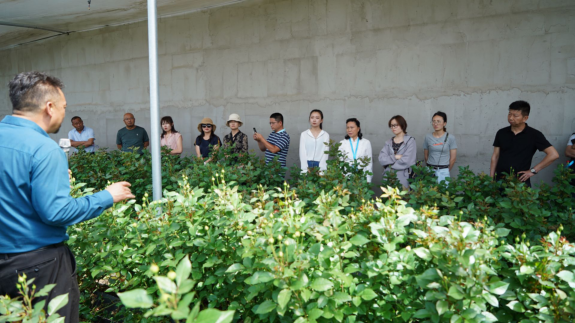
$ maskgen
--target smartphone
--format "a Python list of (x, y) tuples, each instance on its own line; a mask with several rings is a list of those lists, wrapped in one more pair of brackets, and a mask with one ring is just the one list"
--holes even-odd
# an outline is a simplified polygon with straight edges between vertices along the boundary
[(255, 134), (256, 132), (257, 134), (257, 131), (255, 127), (253, 129)]

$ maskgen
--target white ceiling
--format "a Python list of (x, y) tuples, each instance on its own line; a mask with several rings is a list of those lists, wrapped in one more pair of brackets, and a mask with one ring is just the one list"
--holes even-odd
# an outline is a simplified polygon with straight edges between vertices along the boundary
[[(145, 20), (147, 16), (147, 0), (92, 0), (89, 10), (87, 0), (0, 0), (0, 49), (7, 48), (49, 37), (61, 35), (58, 31), (65, 32), (77, 32)], [(157, 0), (158, 17), (162, 17), (181, 14), (239, 2), (244, 0)], [(49, 29), (54, 31), (18, 27), (12, 25), (30, 26)], [(2, 25), (7, 24), (12, 26)]]

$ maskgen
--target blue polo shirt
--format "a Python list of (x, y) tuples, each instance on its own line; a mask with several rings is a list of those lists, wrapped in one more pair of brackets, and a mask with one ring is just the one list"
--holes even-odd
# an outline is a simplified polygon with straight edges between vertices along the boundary
[(266, 163), (271, 162), (277, 155), (278, 160), (282, 167), (286, 168), (286, 163), (290, 142), (290, 135), (283, 129), (278, 132), (271, 132), (267, 140), (270, 144), (274, 145), (280, 149), (280, 151), (276, 153), (272, 153), (272, 152), (266, 149), (265, 153)]
[[(68, 136), (69, 139), (76, 141), (86, 141), (90, 139), (95, 138), (94, 133), (93, 129), (85, 126), (81, 133), (76, 130), (75, 128), (69, 131)], [(95, 139), (94, 140), (94, 144), (91, 146), (85, 148), (86, 153), (87, 152), (95, 152), (98, 147), (95, 143)], [(75, 152), (79, 151), (76, 148), (72, 147), (70, 149), (71, 152)]]
[(66, 231), (68, 226), (94, 218), (113, 205), (113, 198), (109, 192), (102, 191), (90, 196), (75, 199), (70, 196), (70, 188), (67, 158), (56, 142), (49, 137), (47, 133), (34, 122), (14, 116), (6, 116), (0, 123), (0, 204), (0, 253), (16, 253), (30, 251), (69, 239)]

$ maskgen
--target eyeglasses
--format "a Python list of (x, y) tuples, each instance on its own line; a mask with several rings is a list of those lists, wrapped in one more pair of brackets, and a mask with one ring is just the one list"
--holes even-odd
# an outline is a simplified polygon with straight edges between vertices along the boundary
[(432, 121), (431, 124), (441, 124), (444, 122), (442, 121)]
[(202, 128), (210, 128), (213, 126), (209, 124), (202, 124), (202, 126), (201, 124)]
[(392, 124), (391, 123), (390, 128), (395, 128), (399, 127), (399, 124)]

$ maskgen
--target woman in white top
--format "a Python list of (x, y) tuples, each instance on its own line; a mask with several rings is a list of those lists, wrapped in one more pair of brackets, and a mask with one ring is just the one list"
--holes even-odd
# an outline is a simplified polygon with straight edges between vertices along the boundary
[(444, 112), (438, 111), (432, 116), (432, 125), (434, 129), (434, 132), (426, 135), (423, 147), (424, 149), (424, 158), (428, 166), (434, 170), (438, 183), (440, 183), (450, 176), (450, 171), (453, 167), (456, 160), (457, 146), (456, 141), (454, 136), (446, 132), (447, 116)]
[(322, 111), (315, 109), (310, 112), (309, 120), (311, 128), (301, 133), (300, 142), (299, 154), (302, 172), (308, 172), (308, 168), (319, 167), (320, 171), (325, 171), (327, 168), (327, 162), (328, 156), (325, 152), (329, 149), (329, 134), (322, 130), (323, 116)]
[(182, 142), (183, 142), (181, 134), (176, 130), (174, 126), (173, 120), (170, 116), (166, 116), (161, 119), (161, 126), (163, 131), (161, 135), (161, 146), (166, 146), (173, 150), (169, 151), (171, 155), (179, 155), (183, 152), (183, 147)]
[(363, 157), (369, 157), (369, 164), (364, 167), (363, 170), (370, 173), (367, 177), (367, 181), (371, 183), (372, 177), (373, 162), (372, 157), (372, 149), (370, 141), (363, 138), (361, 131), (359, 119), (351, 118), (346, 121), (346, 128), (347, 132), (346, 139), (341, 141), (341, 145), (338, 149), (346, 155), (346, 162), (351, 163)]

